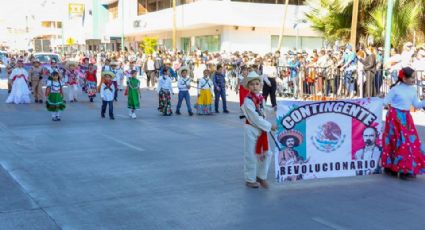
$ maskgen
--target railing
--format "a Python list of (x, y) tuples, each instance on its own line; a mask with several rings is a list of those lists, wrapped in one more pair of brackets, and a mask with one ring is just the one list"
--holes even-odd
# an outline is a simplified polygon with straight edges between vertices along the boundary
[[(326, 68), (318, 67), (303, 67), (296, 69), (285, 66), (280, 66), (276, 68), (278, 73), (277, 90), (277, 95), (283, 97), (310, 100), (328, 100), (343, 99), (361, 97), (385, 96), (388, 92), (391, 86), (397, 79), (397, 71), (383, 73), (382, 69), (369, 73), (365, 71), (360, 72), (356, 70), (343, 70), (339, 68), (330, 67)], [(416, 79), (417, 93), (420, 98), (425, 98), (425, 71), (416, 71)]]

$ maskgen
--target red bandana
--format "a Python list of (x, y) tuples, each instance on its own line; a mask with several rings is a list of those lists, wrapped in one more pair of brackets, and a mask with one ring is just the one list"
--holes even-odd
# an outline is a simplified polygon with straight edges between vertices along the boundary
[[(267, 132), (263, 131), (261, 131), (261, 133), (257, 140), (256, 147), (256, 154), (261, 154), (264, 152), (268, 151), (268, 139)], [(261, 109), (263, 102), (263, 97), (260, 93), (260, 95), (253, 94), (255, 93), (250, 92), (247, 96), (249, 98), (253, 101), (256, 108), (258, 115), (264, 117), (264, 116), (262, 113)], [(245, 121), (247, 122), (245, 123), (250, 124), (248, 120)]]

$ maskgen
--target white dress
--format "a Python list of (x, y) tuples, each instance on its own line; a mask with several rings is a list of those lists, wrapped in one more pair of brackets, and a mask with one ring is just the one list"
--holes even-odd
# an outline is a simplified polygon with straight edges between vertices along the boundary
[(21, 68), (15, 68), (10, 75), (9, 78), (13, 81), (11, 93), (9, 95), (6, 101), (6, 103), (22, 104), (26, 103), (30, 103), (30, 95), (31, 93), (28, 87), (28, 73), (25, 69)]

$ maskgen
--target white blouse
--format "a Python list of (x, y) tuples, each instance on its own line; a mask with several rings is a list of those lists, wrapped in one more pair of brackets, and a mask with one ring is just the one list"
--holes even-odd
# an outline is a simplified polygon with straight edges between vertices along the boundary
[(403, 83), (400, 83), (392, 88), (387, 95), (384, 100), (384, 104), (386, 105), (390, 104), (392, 107), (403, 110), (410, 110), (411, 105), (412, 106), (417, 109), (425, 107), (425, 100), (421, 101), (419, 99), (417, 95), (417, 90), (416, 86), (412, 85), (408, 85)]

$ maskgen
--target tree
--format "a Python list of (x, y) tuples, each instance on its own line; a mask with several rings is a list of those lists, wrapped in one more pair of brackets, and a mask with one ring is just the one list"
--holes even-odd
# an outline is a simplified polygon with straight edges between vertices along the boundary
[(144, 37), (146, 38), (143, 38), (141, 45), (140, 45), (143, 50), (145, 54), (153, 54), (157, 47), (158, 38), (148, 37)]
[[(314, 29), (322, 33), (327, 40), (331, 41), (339, 40), (348, 41), (350, 34), (353, 0), (308, 0), (307, 4), (313, 10), (305, 15)], [(394, 47), (400, 47), (402, 43), (408, 40), (412, 40), (414, 32), (419, 31), (421, 27), (425, 32), (425, 25), (421, 24), (421, 19), (425, 19), (424, 11), (425, 7), (425, 1), (421, 0), (395, 0), (393, 15), (392, 32), (392, 38), (391, 42)], [(368, 40), (369, 37), (373, 37), (375, 44), (382, 45), (384, 41), (387, 0), (361, 0), (359, 6), (358, 31), (357, 35), (360, 40)]]

